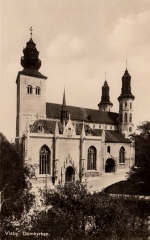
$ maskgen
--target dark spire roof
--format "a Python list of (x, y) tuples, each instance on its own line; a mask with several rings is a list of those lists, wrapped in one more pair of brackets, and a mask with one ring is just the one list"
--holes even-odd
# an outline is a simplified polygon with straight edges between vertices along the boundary
[(104, 85), (102, 87), (102, 94), (100, 104), (99, 102), (98, 106), (103, 105), (107, 105), (105, 104), (109, 105), (113, 105), (110, 100), (109, 91), (109, 87), (107, 82), (105, 79)]
[(66, 122), (68, 118), (68, 110), (66, 104), (65, 90), (64, 88), (63, 99), (61, 111), (61, 119), (62, 123), (64, 120)]
[(39, 53), (36, 48), (36, 44), (34, 42), (32, 38), (30, 38), (30, 40), (26, 43), (26, 47), (23, 49), (23, 53), (24, 55), (21, 59), (21, 65), (22, 65), (24, 69), (36, 70), (38, 71), (41, 65), (41, 60), (39, 58)]
[(65, 94), (65, 90), (64, 88), (63, 100), (63, 106), (66, 106), (66, 99)]
[(47, 77), (40, 73), (39, 70), (41, 66), (41, 60), (39, 58), (39, 53), (36, 47), (36, 45), (32, 38), (32, 28), (30, 28), (31, 33), (29, 34), (31, 35), (29, 40), (26, 44), (26, 46), (23, 50), (23, 56), (21, 58), (21, 65), (23, 66), (23, 70), (21, 71), (19, 71), (18, 76), (21, 74), (29, 76), (38, 77), (38, 78), (47, 79)]
[(121, 94), (118, 98), (118, 100), (122, 99), (123, 98), (129, 98), (134, 99), (134, 96), (131, 92), (131, 77), (127, 69), (127, 67), (124, 74), (122, 77), (122, 85)]

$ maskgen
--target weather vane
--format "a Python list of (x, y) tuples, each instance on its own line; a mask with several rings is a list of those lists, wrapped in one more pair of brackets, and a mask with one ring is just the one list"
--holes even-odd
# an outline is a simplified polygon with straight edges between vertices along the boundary
[(127, 68), (127, 63), (128, 65), (127, 56), (126, 58), (126, 70)]
[(105, 82), (106, 80), (106, 71), (105, 73)]
[(32, 40), (32, 36), (33, 30), (32, 25), (29, 29), (30, 31), (30, 36)]

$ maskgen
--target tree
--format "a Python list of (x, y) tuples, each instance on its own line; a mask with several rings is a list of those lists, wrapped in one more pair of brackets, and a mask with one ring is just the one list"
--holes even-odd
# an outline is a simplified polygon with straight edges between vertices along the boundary
[(140, 202), (134, 199), (114, 198), (103, 193), (96, 193), (92, 194), (87, 191), (86, 186), (81, 184), (78, 182), (76, 183), (63, 186), (58, 186), (58, 190), (50, 190), (49, 192), (45, 192), (45, 203), (47, 207), (46, 212), (45, 210), (40, 212), (32, 218), (32, 231), (37, 232), (49, 232), (49, 239), (68, 240), (85, 239), (94, 240), (92, 239), (116, 240), (131, 239), (135, 236), (144, 237), (140, 239), (146, 239), (147, 235), (147, 226), (146, 222), (148, 213), (150, 209), (148, 204), (144, 202)]
[(23, 166), (23, 161), (21, 156), (16, 150), (16, 148), (14, 144), (10, 144), (6, 138), (0, 133), (0, 191), (2, 196), (1, 217), (2, 222), (12, 219), (19, 219), (24, 211), (29, 211), (29, 210), (32, 205), (34, 197), (29, 191), (30, 187), (27, 180), (27, 176), (29, 175), (29, 169), (24, 167)]

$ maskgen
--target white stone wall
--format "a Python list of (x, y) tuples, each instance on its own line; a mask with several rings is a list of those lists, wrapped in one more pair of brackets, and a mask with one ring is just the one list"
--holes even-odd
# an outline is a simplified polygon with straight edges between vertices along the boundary
[[(22, 75), (19, 76), (17, 83), (17, 132), (17, 137), (21, 137), (24, 132), (28, 127), (29, 124), (33, 124), (31, 123), (38, 118), (46, 118), (46, 80), (44, 79)], [(28, 95), (27, 90), (27, 86), (30, 85), (33, 87), (33, 93)], [(36, 86), (40, 87), (41, 91), (40, 95), (35, 95), (35, 90)]]

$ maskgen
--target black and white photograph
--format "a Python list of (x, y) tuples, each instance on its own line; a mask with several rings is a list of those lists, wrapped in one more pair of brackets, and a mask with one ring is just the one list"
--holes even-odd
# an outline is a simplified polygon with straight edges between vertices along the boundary
[(0, 0), (0, 146), (0, 239), (7, 240), (150, 240), (150, 92), (150, 0), (5, 0)]

